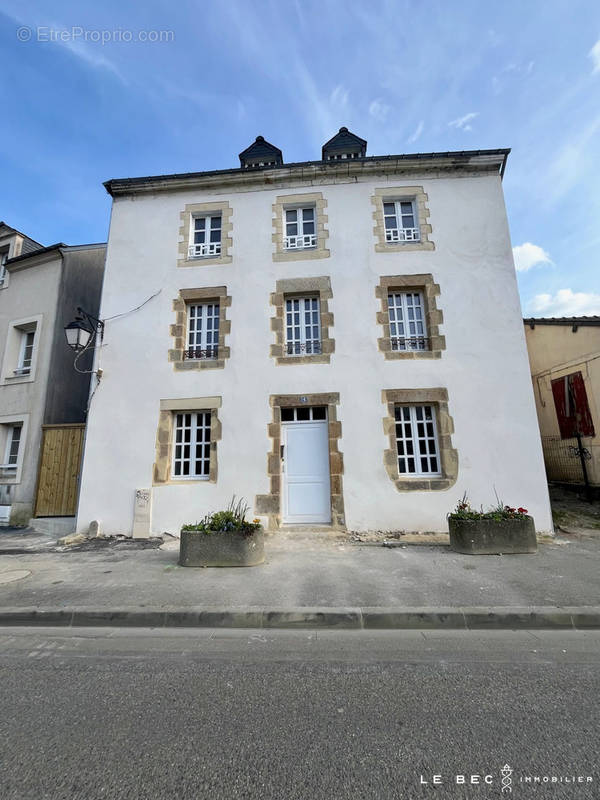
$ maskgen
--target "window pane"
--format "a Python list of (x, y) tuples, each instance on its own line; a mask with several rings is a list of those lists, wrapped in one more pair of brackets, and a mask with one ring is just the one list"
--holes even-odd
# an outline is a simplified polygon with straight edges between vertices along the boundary
[(304, 421), (309, 420), (310, 416), (310, 408), (303, 407), (296, 409), (296, 417), (298, 421)]
[(297, 220), (297, 210), (295, 209), (291, 209), (286, 211), (286, 220), (288, 223), (291, 222), (296, 222)]
[(294, 408), (281, 408), (281, 421), (294, 421)]
[(313, 419), (316, 420), (325, 420), (326, 418), (326, 408), (324, 407), (317, 407), (313, 408)]
[(304, 222), (310, 221), (314, 220), (314, 209), (312, 208), (307, 208), (303, 209), (303, 216)]

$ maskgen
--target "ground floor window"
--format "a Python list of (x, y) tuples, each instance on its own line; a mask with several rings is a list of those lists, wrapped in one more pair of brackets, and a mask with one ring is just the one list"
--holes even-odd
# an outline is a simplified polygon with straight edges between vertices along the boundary
[(398, 470), (401, 475), (440, 475), (439, 447), (438, 443), (434, 408), (428, 404), (417, 406), (396, 406), (395, 410), (396, 432), (396, 439), (398, 455)]
[(210, 411), (201, 411), (197, 412), (179, 412), (174, 414), (173, 478), (185, 478), (208, 479), (210, 470), (210, 445), (211, 415)]

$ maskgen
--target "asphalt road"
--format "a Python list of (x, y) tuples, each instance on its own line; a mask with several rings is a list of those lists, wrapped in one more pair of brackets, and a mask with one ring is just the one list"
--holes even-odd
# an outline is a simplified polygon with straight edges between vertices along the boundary
[[(276, 800), (356, 800), (398, 798), (600, 798), (600, 765), (598, 738), (600, 671), (600, 632), (400, 632), (163, 630), (0, 628), (0, 797), (4, 800), (112, 799)], [(502, 793), (501, 770), (506, 763), (511, 769), (512, 793)]]

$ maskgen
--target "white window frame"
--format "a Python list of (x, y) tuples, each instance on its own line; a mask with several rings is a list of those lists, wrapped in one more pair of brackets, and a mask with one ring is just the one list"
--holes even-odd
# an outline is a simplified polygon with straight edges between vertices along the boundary
[[(308, 295), (306, 296), (294, 296), (284, 297), (285, 307), (285, 351), (284, 356), (322, 355), (322, 336), (320, 316), (320, 297), (316, 295)], [(306, 314), (311, 315), (311, 319), (307, 322)], [(316, 313), (316, 322), (314, 317)]]
[[(395, 409), (395, 433), (398, 473), (403, 478), (442, 477), (439, 439), (437, 430), (436, 409), (433, 404), (422, 404), (414, 405), (396, 404)], [(432, 459), (436, 459), (437, 470), (430, 470)], [(414, 463), (414, 472), (408, 469), (410, 458)], [(422, 459), (427, 459), (428, 469), (423, 469)], [(421, 443), (424, 443), (425, 454), (421, 452)], [(425, 417), (428, 410), (431, 416), (429, 420)], [(423, 425), (422, 433), (419, 429), (419, 425)], [(429, 424), (431, 433), (426, 428)], [(400, 411), (401, 419), (397, 418)]]
[(392, 351), (425, 351), (430, 349), (425, 318), (425, 309), (423, 293), (419, 291), (402, 291), (388, 290), (388, 310), (390, 330), (390, 346)]
[[(205, 258), (212, 258), (221, 256), (222, 248), (223, 215), (221, 211), (204, 214), (194, 214), (191, 216), (190, 233), (190, 240), (188, 250), (188, 259)], [(219, 219), (219, 225), (213, 229), (219, 231), (219, 240), (214, 242), (210, 241), (213, 230), (211, 221)], [(204, 242), (195, 243), (196, 233), (204, 233)], [(204, 226), (203, 230), (197, 230), (196, 225), (199, 220), (204, 220)]]
[[(386, 243), (393, 244), (413, 242), (420, 242), (421, 238), (415, 198), (400, 198), (396, 200), (389, 198), (382, 197), (383, 209), (383, 222), (385, 239)], [(405, 226), (404, 221), (404, 217), (412, 217), (413, 226)], [(411, 203), (411, 212), (402, 209), (402, 205)], [(386, 210), (386, 206), (394, 205), (393, 214)], [(387, 220), (393, 220), (394, 224), (388, 227)]]
[(9, 248), (7, 248), (0, 252), (0, 288), (4, 285), (6, 278), (6, 262), (9, 257)]
[[(211, 418), (211, 410), (192, 411), (182, 410), (173, 411), (173, 431), (171, 479), (177, 481), (193, 480), (197, 481), (210, 479)], [(185, 463), (189, 464), (189, 473), (183, 475), (183, 471)], [(198, 458), (196, 447), (203, 447), (202, 455)], [(196, 473), (196, 465), (199, 460), (202, 465), (201, 471)], [(185, 457), (184, 447), (189, 444), (189, 457)], [(189, 429), (189, 441), (185, 442), (185, 433)], [(185, 416), (190, 416), (190, 425), (186, 424)], [(177, 467), (180, 463), (181, 474), (177, 474)], [(178, 441), (178, 431), (181, 431), (181, 441)], [(198, 436), (198, 431), (202, 431), (202, 440)], [(195, 458), (191, 457), (194, 450), (196, 453)], [(178, 425), (180, 417), (183, 424)], [(199, 417), (202, 417), (201, 424), (199, 424)]]
[[(6, 439), (3, 464), (0, 466), (0, 470), (14, 472), (15, 476), (18, 467), (23, 429), (23, 423), (19, 422), (5, 427), (9, 428)], [(16, 452), (12, 453), (15, 441), (15, 437), (17, 444)], [(18, 430), (18, 437), (15, 436)]]
[[(293, 206), (284, 208), (284, 250), (300, 250), (316, 248), (317, 244), (317, 210), (314, 204)], [(288, 226), (296, 226), (297, 234), (288, 234)], [(304, 219), (304, 211), (312, 211), (312, 219)], [(288, 220), (288, 214), (296, 212), (296, 220)], [(313, 226), (313, 233), (307, 233), (304, 228)]]
[[(21, 336), (17, 366), (14, 371), (14, 375), (29, 375), (31, 372), (36, 341), (36, 328), (26, 330), (20, 330)], [(26, 354), (29, 349), (29, 355)]]
[[(7, 484), (18, 484), (21, 480), (24, 456), (28, 430), (29, 418), (29, 414), (22, 414), (0, 417), (0, 425), (4, 429), (6, 436), (4, 440), (4, 448), (2, 452), (3, 463), (0, 467), (0, 482)], [(10, 449), (15, 427), (20, 428), (19, 444), (17, 456), (16, 464), (9, 464), (10, 456)]]
[[(186, 348), (184, 352), (184, 358), (193, 360), (218, 358), (220, 318), (220, 301), (187, 304), (187, 319)], [(196, 326), (200, 319), (200, 329)], [(209, 327), (209, 322), (212, 322), (212, 327)]]

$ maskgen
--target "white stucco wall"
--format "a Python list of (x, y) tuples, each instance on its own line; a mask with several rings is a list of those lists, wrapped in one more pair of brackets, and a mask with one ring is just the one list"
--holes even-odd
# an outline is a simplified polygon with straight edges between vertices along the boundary
[[(160, 288), (161, 293), (136, 313), (107, 322), (100, 362), (104, 377), (94, 397), (89, 418), (77, 528), (85, 532), (91, 520), (100, 519), (104, 533), (132, 533), (134, 490), (151, 486), (160, 399), (222, 395), (222, 438), (218, 445), (219, 481), (153, 487), (153, 531), (177, 533), (180, 525), (226, 505), (233, 493), (244, 496), (253, 507), (255, 495), (270, 492), (266, 465), (270, 394), (339, 392), (344, 462), (343, 492), (348, 529), (446, 530), (446, 515), (466, 489), (474, 504), (494, 502), (494, 489), (509, 504), (528, 507), (539, 530), (551, 530), (551, 517), (500, 177), (429, 178), (424, 174), (406, 179), (382, 176), (353, 183), (216, 193), (202, 191), (165, 193), (114, 201), (101, 311), (103, 319), (135, 307)], [(381, 424), (386, 411), (381, 399), (381, 390), (422, 387), (447, 387), (455, 431), (452, 442), (459, 455), (459, 478), (450, 491), (398, 492), (384, 469), (383, 452), (389, 445)], [(333, 294), (335, 352), (329, 365), (277, 366), (268, 353), (274, 338), (269, 322), (273, 312), (268, 300), (278, 278), (330, 275)], [(386, 361), (376, 346), (383, 329), (375, 321), (381, 303), (374, 295), (380, 276), (431, 272), (442, 290), (437, 304), (445, 316), (440, 331), (447, 339), (441, 359)], [(226, 285), (233, 302), (227, 314), (233, 325), (227, 341), (232, 353), (223, 370), (175, 372), (166, 355), (172, 343), (168, 327), (175, 321), (171, 303), (181, 288)], [(375, 253), (371, 197), (375, 187), (423, 184), (428, 195), (434, 251)], [(271, 204), (278, 195), (320, 190), (327, 200), (330, 259), (273, 263)], [(186, 204), (224, 199), (233, 209), (233, 264), (177, 268), (179, 214)]]
[[(18, 474), (19, 481), (11, 485), (10, 493), (3, 487), (0, 491), (3, 502), (9, 502), (12, 506), (11, 519), (13, 523), (27, 523), (32, 513), (37, 477), (44, 410), (61, 269), (61, 254), (52, 254), (46, 262), (32, 267), (11, 271), (7, 287), (0, 290), (0, 344), (2, 359), (0, 374), (0, 422), (23, 417), (28, 421), (23, 430), (21, 448), (22, 466)], [(32, 370), (30, 376), (15, 378), (11, 377), (16, 363), (15, 337), (11, 330), (13, 325), (24, 320), (35, 320), (37, 324)]]

